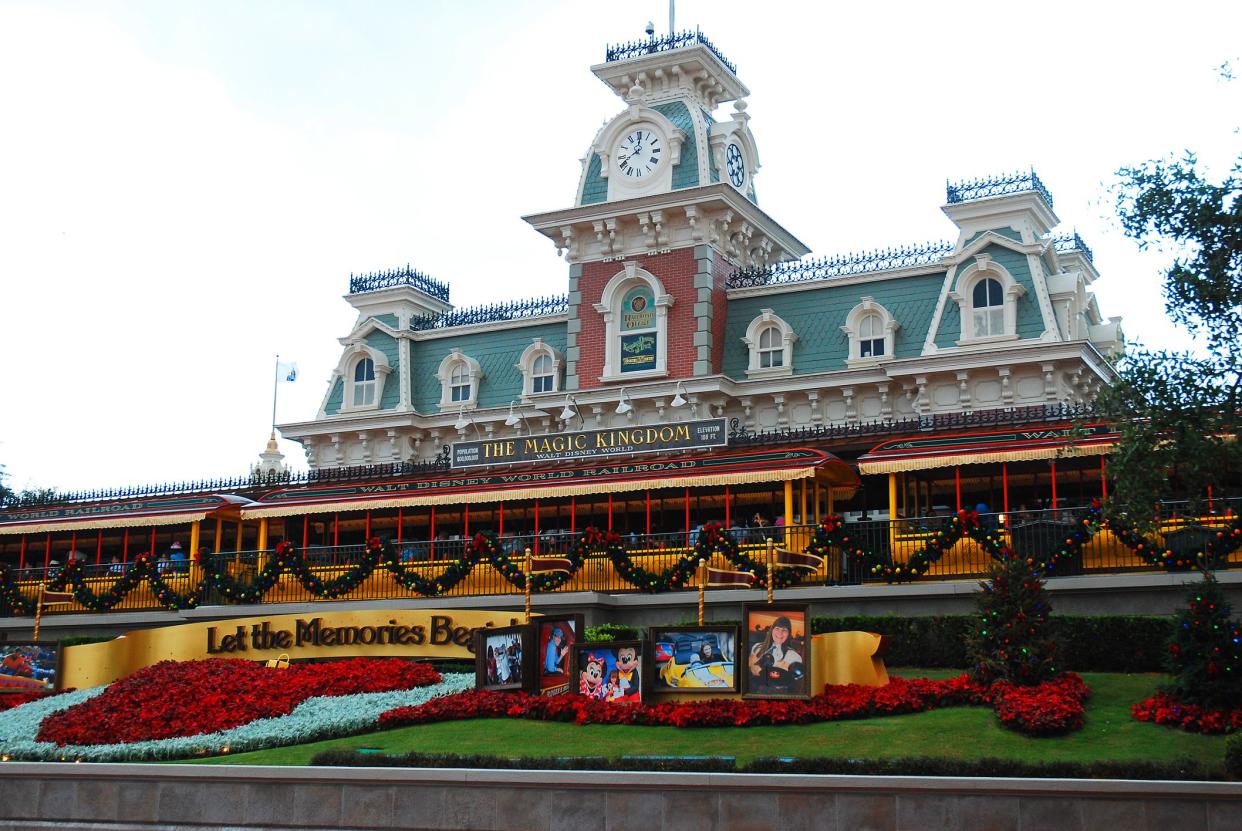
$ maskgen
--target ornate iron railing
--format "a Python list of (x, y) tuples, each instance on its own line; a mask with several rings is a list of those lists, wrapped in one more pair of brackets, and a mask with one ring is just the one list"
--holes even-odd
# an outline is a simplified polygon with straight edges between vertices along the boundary
[(1005, 174), (958, 182), (946, 182), (946, 197), (949, 204), (1030, 191), (1038, 193), (1045, 201), (1049, 208), (1053, 208), (1053, 199), (1049, 191), (1032, 168), (1028, 171)]
[(414, 269), (408, 264), (402, 268), (357, 275), (350, 274), (349, 294), (358, 294), (401, 286), (409, 286), (444, 302), (449, 302), (450, 291), (448, 285), (432, 278)]
[(1089, 262), (1093, 262), (1093, 253), (1090, 247), (1088, 247), (1076, 230), (1070, 234), (1065, 234), (1054, 237), (1054, 247), (1057, 253), (1065, 253), (1075, 251), (1081, 252)]
[(939, 414), (888, 421), (875, 421), (828, 425), (822, 424), (796, 428), (787, 428), (750, 432), (736, 417), (730, 421), (730, 446), (737, 446), (805, 443), (815, 441), (875, 436), (918, 431), (934, 431), (1045, 422), (1059, 422), (1098, 418), (1100, 414), (1094, 404), (1056, 404)]
[(727, 288), (739, 288), (778, 285), (933, 264), (952, 252), (955, 244), (945, 241), (937, 241), (872, 251), (850, 253), (809, 260), (787, 261), (764, 267), (735, 270), (728, 280)]
[(652, 38), (607, 46), (605, 62), (613, 62), (638, 57), (647, 54), (670, 51), (699, 44), (704, 46), (714, 55), (732, 72), (736, 74), (736, 65), (727, 59), (711, 41), (699, 31), (685, 31)]
[(410, 328), (416, 331), (447, 328), (476, 324), (558, 315), (568, 312), (568, 295), (559, 295), (504, 302), (454, 310), (444, 314), (419, 316), (411, 319)]
[(24, 498), (16, 496), (3, 507), (17, 507), (155, 496), (200, 493), (225, 493), (255, 490), (284, 485), (304, 485), (345, 481), (359, 481), (405, 477), (443, 472), (450, 468), (447, 452), (430, 461), (414, 461), (319, 469), (300, 472), (269, 473), (205, 479), (172, 483), (162, 483), (89, 490), (44, 492)]

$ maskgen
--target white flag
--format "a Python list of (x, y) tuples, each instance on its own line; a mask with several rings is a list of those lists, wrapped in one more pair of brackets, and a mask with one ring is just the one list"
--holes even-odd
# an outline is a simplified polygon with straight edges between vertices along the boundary
[(277, 369), (277, 376), (279, 380), (291, 382), (296, 381), (298, 373), (297, 364), (294, 362), (278, 362)]

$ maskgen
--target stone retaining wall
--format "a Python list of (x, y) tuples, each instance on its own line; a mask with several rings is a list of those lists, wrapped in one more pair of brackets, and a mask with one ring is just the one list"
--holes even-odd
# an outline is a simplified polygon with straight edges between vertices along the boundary
[(1242, 828), (1242, 783), (1211, 783), (715, 774), (596, 773), (592, 772), (296, 768), (98, 764), (88, 765), (8, 763), (0, 766), (0, 830), (181, 831), (208, 826), (238, 829), (490, 829), (596, 831), (699, 829), (776, 829), (784, 831), (922, 831), (929, 829), (1048, 831), (1236, 831)]

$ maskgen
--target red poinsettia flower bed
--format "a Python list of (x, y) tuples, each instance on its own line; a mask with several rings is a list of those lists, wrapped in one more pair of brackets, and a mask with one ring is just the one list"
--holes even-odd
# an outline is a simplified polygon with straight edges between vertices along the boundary
[(64, 693), (73, 691), (73, 687), (68, 689), (55, 691), (41, 691), (0, 694), (0, 712), (8, 710), (24, 704), (44, 698)]
[(197, 735), (231, 728), (259, 719), (286, 715), (304, 700), (316, 696), (336, 696), (407, 689), (439, 683), (442, 677), (429, 665), (397, 659), (371, 659), (359, 658), (326, 663), (294, 665), (285, 669), (270, 669), (259, 663), (234, 658), (179, 662), (165, 660), (110, 685), (102, 694), (44, 719), (37, 740), (60, 744), (89, 745), (121, 743)]
[(1242, 708), (1229, 710), (1218, 710), (1179, 702), (1176, 697), (1168, 693), (1160, 693), (1132, 706), (1132, 715), (1136, 720), (1175, 727), (1191, 732), (1198, 732), (1206, 734), (1222, 734), (1242, 730)]
[(577, 724), (633, 724), (653, 726), (712, 727), (802, 724), (916, 712), (948, 706), (995, 703), (999, 707), (1006, 701), (1010, 718), (1001, 717), (1005, 725), (1039, 736), (1081, 728), (1086, 687), (1078, 676), (1071, 674), (1058, 681), (1035, 689), (1043, 694), (1029, 694), (1027, 689), (997, 686), (985, 690), (964, 674), (953, 679), (941, 680), (894, 678), (883, 688), (852, 685), (827, 687), (825, 694), (806, 700), (723, 700), (652, 704), (611, 704), (571, 694), (549, 697), (475, 690), (438, 698), (419, 705), (394, 709), (380, 715), (380, 727), (386, 728), (446, 720), (504, 717), (573, 722)]

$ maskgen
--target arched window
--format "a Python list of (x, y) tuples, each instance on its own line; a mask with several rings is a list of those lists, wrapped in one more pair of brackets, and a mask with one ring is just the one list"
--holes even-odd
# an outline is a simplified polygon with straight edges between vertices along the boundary
[(436, 374), (442, 388), (440, 407), (442, 411), (455, 411), (461, 409), (474, 409), (477, 403), (480, 381), (484, 377), (479, 362), (455, 348), (441, 362)]
[(793, 344), (799, 339), (790, 326), (771, 309), (761, 309), (761, 313), (749, 324), (746, 334), (742, 339), (749, 351), (747, 377), (781, 377), (791, 375), (793, 371)]
[(537, 357), (532, 368), (532, 393), (554, 392), (556, 378), (553, 363), (551, 356), (545, 354)]
[(453, 369), (450, 375), (450, 401), (455, 402), (462, 402), (469, 401), (472, 397), (472, 383), (468, 367), (463, 362), (459, 362)]
[(859, 356), (865, 358), (883, 357), (886, 353), (882, 318), (878, 313), (870, 312), (862, 317), (859, 324)]
[(376, 378), (374, 361), (369, 357), (365, 357), (358, 361), (354, 368), (352, 394), (352, 403), (354, 407), (370, 406), (375, 403), (376, 395)]
[(975, 284), (972, 294), (973, 320), (974, 337), (985, 337), (1004, 334), (1004, 310), (1003, 291), (999, 281), (992, 278), (986, 278)]
[(849, 351), (846, 360), (847, 366), (872, 364), (893, 358), (895, 345), (895, 333), (900, 326), (887, 309), (868, 296), (863, 296), (859, 304), (852, 309), (841, 329), (846, 334), (849, 341)]
[(784, 363), (784, 347), (779, 328), (775, 326), (768, 326), (760, 331), (758, 346), (759, 367), (762, 369), (783, 367)]
[(665, 293), (662, 283), (653, 275), (637, 266), (635, 261), (626, 261), (623, 270), (614, 276), (603, 289), (600, 302), (593, 306), (603, 317), (605, 330), (604, 365), (600, 380), (606, 382), (667, 376), (667, 316), (674, 299)]

